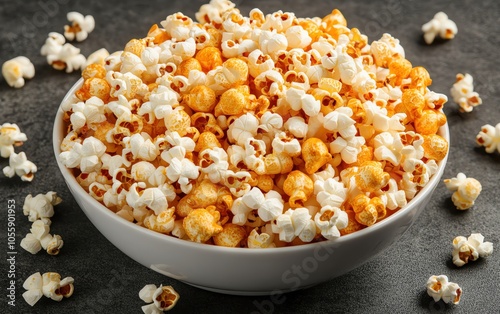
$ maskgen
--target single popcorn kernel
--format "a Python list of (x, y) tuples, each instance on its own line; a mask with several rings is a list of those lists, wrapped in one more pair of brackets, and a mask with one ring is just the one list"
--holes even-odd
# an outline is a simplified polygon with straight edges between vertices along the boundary
[(220, 213), (215, 210), (215, 206), (208, 206), (206, 209), (204, 208), (195, 209), (186, 216), (183, 221), (183, 226), (188, 236), (192, 241), (197, 242), (204, 242), (208, 241), (211, 237), (223, 231), (223, 227), (222, 227), (217, 223), (220, 218)]
[(432, 297), (436, 303), (437, 302), (442, 299), (445, 303), (449, 303), (458, 304), (460, 301), (462, 293), (462, 289), (455, 283), (448, 281), (448, 277), (445, 275), (441, 275), (437, 276), (433, 274), (428, 280), (426, 286), (428, 295)]
[(435, 134), (432, 134), (423, 136), (424, 140), (422, 146), (424, 150), (424, 157), (428, 159), (432, 159), (438, 161), (443, 160), (446, 156), (448, 152), (448, 142), (444, 138), (439, 135)]
[(477, 144), (481, 145), (481, 146), (485, 147), (485, 151), (488, 153), (493, 153), (496, 149), (500, 154), (500, 122), (494, 127), (491, 125), (487, 124), (481, 127), (481, 131), (477, 134), (476, 139)]
[(232, 247), (237, 247), (240, 243), (246, 236), (246, 232), (244, 227), (230, 223), (228, 223), (223, 226), (223, 230), (219, 233), (214, 236), (214, 243), (219, 246)]
[(453, 191), (452, 200), (457, 209), (461, 210), (465, 210), (471, 208), (479, 195), (482, 189), (482, 187), (479, 181), (473, 178), (468, 178), (462, 173), (458, 173), (456, 178), (449, 179), (445, 179), (444, 182), (449, 191)]
[(305, 169), (308, 174), (312, 174), (316, 172), (329, 161), (332, 159), (332, 155), (329, 152), (328, 148), (324, 142), (317, 138), (308, 138), (302, 145), (302, 157), (305, 163)]
[(473, 233), (467, 238), (460, 236), (454, 238), (452, 243), (453, 247), (452, 255), (453, 257), (453, 262), (456, 266), (460, 267), (466, 264), (470, 261), (474, 261), (481, 257), (486, 257), (492, 254), (493, 250), (493, 244), (490, 242), (484, 242), (484, 237), (479, 233)]
[(312, 194), (314, 189), (313, 186), (313, 182), (311, 178), (302, 172), (297, 170), (295, 170), (289, 173), (283, 185), (283, 190), (289, 197), (289, 203), (292, 208), (303, 207), (305, 202), (307, 201)]
[(222, 59), (221, 51), (215, 47), (206, 47), (199, 51), (198, 51), (195, 57), (199, 62), (201, 66), (203, 72), (207, 73), (211, 70), (215, 69), (216, 67), (221, 66), (223, 62)]
[(198, 85), (193, 88), (189, 93), (183, 96), (183, 104), (185, 103), (187, 106), (196, 112), (203, 112), (207, 113), (212, 112), (216, 105), (216, 95), (214, 91), (208, 87), (204, 85)]

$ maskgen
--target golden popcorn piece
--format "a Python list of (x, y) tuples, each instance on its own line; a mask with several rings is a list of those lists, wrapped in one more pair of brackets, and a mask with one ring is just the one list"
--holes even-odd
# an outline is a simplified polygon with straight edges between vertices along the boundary
[(294, 170), (289, 173), (286, 179), (283, 184), (283, 190), (289, 197), (289, 203), (291, 208), (303, 207), (305, 202), (310, 198), (313, 193), (314, 189), (314, 185), (312, 180), (309, 176), (298, 170)]
[(217, 147), (222, 147), (220, 143), (215, 134), (211, 132), (205, 131), (200, 134), (198, 140), (196, 141), (196, 145), (194, 151), (199, 153), (205, 150), (206, 149), (211, 149)]
[(348, 223), (347, 227), (343, 228), (344, 229), (339, 230), (341, 235), (344, 235), (356, 232), (366, 227), (366, 226), (361, 224), (355, 219), (356, 213), (351, 209), (346, 209), (345, 212), (347, 213), (348, 217)]
[(196, 112), (211, 113), (215, 107), (217, 103), (216, 95), (214, 91), (210, 88), (204, 85), (199, 85), (192, 88), (188, 94), (183, 95), (183, 104), (185, 104), (190, 108)]
[(389, 84), (393, 86), (397, 86), (401, 85), (403, 79), (406, 79), (410, 75), (412, 68), (411, 62), (404, 58), (400, 57), (401, 58), (396, 58), (392, 60), (389, 64), (389, 71), (390, 73), (386, 80), (388, 80)]
[(162, 43), (171, 38), (167, 31), (165, 29), (159, 28), (157, 24), (153, 24), (155, 25), (152, 25), (147, 34), (147, 37), (152, 38), (152, 42), (157, 45), (161, 44)]
[(448, 148), (449, 144), (442, 136), (435, 134), (423, 135), (424, 141), (422, 145), (424, 149), (424, 157), (428, 159), (436, 160), (437, 162), (443, 160), (446, 156), (448, 152)]
[(125, 46), (125, 47), (123, 51), (126, 52), (130, 52), (134, 54), (140, 58), (143, 52), (147, 45), (146, 44), (147, 40), (145, 39), (131, 39)]
[(183, 222), (183, 226), (187, 235), (191, 240), (195, 242), (202, 243), (208, 241), (212, 237), (223, 231), (223, 227), (218, 224), (220, 217), (220, 213), (216, 211), (215, 206), (209, 206), (206, 208), (202, 208), (196, 209), (191, 212), (184, 218)]
[(217, 117), (221, 115), (235, 115), (237, 116), (243, 113), (247, 106), (247, 94), (242, 93), (240, 89), (234, 88), (230, 88), (222, 94), (219, 101), (215, 107), (215, 116)]
[(226, 223), (223, 227), (223, 230), (219, 233), (213, 236), (213, 238), (215, 245), (229, 247), (235, 247), (239, 246), (242, 241), (246, 238), (246, 232), (245, 227), (230, 223)]
[(423, 112), (426, 107), (426, 102), (424, 97), (422, 93), (417, 90), (412, 88), (413, 89), (408, 89), (403, 92), (402, 99), (402, 104), (404, 111), (407, 115), (407, 121), (413, 121), (417, 118), (421, 116)]
[(354, 178), (357, 186), (361, 191), (368, 192), (374, 192), (379, 190), (387, 184), (390, 178), (389, 174), (383, 170), (381, 163), (376, 161), (368, 161), (360, 164), (358, 171), (354, 174)]
[(174, 132), (178, 132), (181, 137), (187, 134), (188, 130), (191, 126), (191, 119), (188, 113), (181, 107), (177, 107), (170, 115), (165, 118), (165, 126), (169, 131)]
[(302, 143), (302, 158), (305, 163), (305, 169), (308, 174), (312, 174), (316, 172), (323, 166), (332, 159), (332, 155), (329, 152), (327, 145), (321, 140), (313, 137), (308, 139)]
[(75, 92), (75, 96), (77, 96), (80, 100), (85, 101), (89, 99), (94, 96), (98, 97), (106, 103), (110, 97), (110, 93), (111, 87), (109, 83), (105, 79), (97, 77), (91, 77), (86, 79), (83, 84), (81, 88)]
[(414, 122), (415, 130), (419, 133), (423, 135), (427, 135), (434, 134), (438, 132), (440, 127), (446, 123), (447, 119), (444, 113), (440, 111), (433, 109), (426, 109), (422, 111), (421, 116), (416, 117)]
[(201, 208), (205, 208), (211, 205), (215, 205), (218, 199), (219, 195), (219, 186), (206, 179), (198, 183), (193, 188), (190, 193), (181, 198), (175, 209), (175, 214), (181, 217), (185, 217), (189, 215), (194, 209)]
[(266, 174), (270, 175), (277, 174), (286, 174), (292, 171), (294, 165), (292, 158), (286, 153), (272, 153), (274, 154), (269, 154), (264, 157), (264, 161)]
[(383, 202), (379, 197), (375, 197), (371, 198), (363, 194), (359, 194), (350, 201), (350, 203), (355, 214), (356, 221), (363, 225), (368, 226), (372, 225), (379, 220), (386, 216), (386, 208)]
[(190, 71), (197, 70), (202, 72), (202, 68), (200, 62), (196, 59), (191, 57), (182, 61), (178, 66), (176, 73), (176, 75), (181, 75), (187, 77), (189, 76)]
[(409, 75), (411, 79), (410, 88), (415, 89), (417, 89), (421, 94), (425, 94), (426, 92), (426, 88), (432, 84), (432, 80), (428, 72), (424, 67), (419, 66), (417, 67), (412, 68)]
[(199, 62), (204, 73), (208, 73), (210, 71), (223, 64), (222, 55), (220, 50), (213, 46), (209, 46), (204, 48), (196, 53), (195, 57)]

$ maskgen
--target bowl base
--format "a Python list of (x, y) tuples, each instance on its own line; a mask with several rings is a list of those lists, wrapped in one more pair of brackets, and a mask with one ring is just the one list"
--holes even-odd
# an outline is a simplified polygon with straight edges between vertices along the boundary
[(254, 291), (234, 290), (230, 290), (222, 289), (199, 285), (180, 280), (184, 283), (204, 290), (218, 293), (231, 295), (246, 296), (274, 296), (277, 294), (283, 294), (295, 291), (309, 288), (318, 285), (314, 284), (293, 289), (282, 290), (260, 291)]

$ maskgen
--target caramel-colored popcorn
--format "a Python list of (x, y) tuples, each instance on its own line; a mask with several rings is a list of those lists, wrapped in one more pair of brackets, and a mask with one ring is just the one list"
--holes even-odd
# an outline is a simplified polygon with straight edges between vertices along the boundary
[[(429, 90), (432, 81), (426, 68), (412, 66), (398, 40), (386, 33), (369, 44), (368, 37), (355, 28), (348, 28), (346, 18), (336, 8), (325, 17), (301, 18), (290, 12), (279, 11), (267, 14), (255, 8), (245, 17), (229, 0), (203, 5), (195, 15), (199, 23), (179, 12), (152, 26), (144, 38), (131, 39), (120, 52), (101, 51), (87, 61), (82, 72), (83, 84), (62, 106), (67, 133), (61, 144), (61, 158), (67, 167), (74, 168), (77, 181), (93, 197), (121, 217), (145, 228), (184, 240), (231, 247), (278, 247), (332, 239), (372, 225), (405, 206), (429, 181), (448, 152), (448, 143), (438, 132), (447, 121), (442, 109), (447, 97)], [(41, 51), (56, 67), (66, 60), (70, 68), (78, 68), (82, 57), (53, 59), (65, 38), (52, 32)], [(470, 86), (472, 78), (464, 76), (461, 84), (454, 86), (453, 92), (474, 105), (480, 102), (471, 91), (460, 91), (459, 86)], [(477, 142), (491, 151), (497, 147), (492, 127), (478, 135)], [(474, 199), (458, 191), (454, 197), (461, 207), (471, 205)], [(2, 156), (12, 151), (12, 139), (1, 133)], [(10, 175), (23, 172), (21, 165), (3, 170)]]

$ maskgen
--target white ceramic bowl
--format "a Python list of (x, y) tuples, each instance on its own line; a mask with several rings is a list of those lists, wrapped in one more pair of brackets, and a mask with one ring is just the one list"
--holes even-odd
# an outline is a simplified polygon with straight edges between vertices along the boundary
[[(273, 293), (282, 293), (312, 286), (341, 275), (362, 265), (397, 241), (416, 219), (431, 198), (434, 190), (439, 182), (445, 167), (447, 158), (441, 161), (437, 172), (428, 183), (408, 205), (384, 220), (357, 232), (343, 236), (335, 240), (309, 244), (300, 246), (266, 249), (228, 248), (190, 242), (154, 232), (123, 219), (92, 198), (77, 182), (71, 171), (59, 161), (60, 145), (63, 138), (63, 110), (59, 108), (55, 118), (53, 133), (53, 145), (58, 165), (67, 184), (76, 201), (93, 224), (107, 239), (128, 256), (145, 266), (165, 275), (203, 289), (224, 293), (242, 295), (263, 295)], [(70, 89), (63, 102), (81, 86), (81, 79)], [(441, 128), (440, 133), (449, 142), (448, 124)]]

